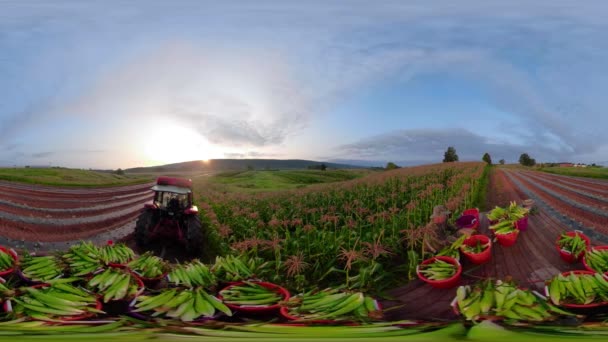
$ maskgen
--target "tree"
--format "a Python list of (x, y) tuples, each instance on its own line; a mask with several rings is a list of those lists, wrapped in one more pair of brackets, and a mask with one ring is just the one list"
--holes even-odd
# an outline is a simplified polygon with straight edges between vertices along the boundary
[(115, 172), (116, 175), (124, 175), (124, 170), (123, 170), (120, 168), (118, 168)]
[(483, 161), (490, 165), (492, 165), (491, 155), (490, 157), (489, 153), (485, 153), (482, 158)]
[(453, 162), (458, 161), (458, 156), (456, 153), (456, 152), (455, 148), (450, 146), (444, 154), (444, 157), (443, 162)]
[(325, 171), (327, 168), (327, 166), (323, 163), (320, 165), (320, 169), (323, 171)]
[(399, 166), (392, 162), (388, 162), (385, 169), (387, 170), (391, 170), (398, 169), (399, 167)]
[(247, 170), (250, 171), (256, 170), (255, 169), (254, 165), (250, 164), (247, 164)]
[(499, 165), (504, 165), (505, 164), (505, 160), (504, 159), (500, 159), (499, 163), (501, 164)]
[(524, 166), (534, 166), (536, 163), (535, 159), (531, 158), (527, 153), (523, 153), (520, 157), (519, 159), (519, 163)]

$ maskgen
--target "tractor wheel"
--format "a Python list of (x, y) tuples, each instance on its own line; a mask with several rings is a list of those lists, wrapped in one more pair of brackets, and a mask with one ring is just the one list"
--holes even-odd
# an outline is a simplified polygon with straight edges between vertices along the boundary
[(202, 224), (198, 215), (190, 215), (186, 220), (186, 247), (188, 252), (193, 255), (198, 256), (201, 252), (203, 247), (203, 243), (204, 237)]
[(150, 210), (146, 210), (141, 213), (136, 222), (135, 233), (136, 243), (139, 248), (144, 248), (148, 245), (149, 241), (149, 234), (150, 230), (154, 225), (154, 212)]

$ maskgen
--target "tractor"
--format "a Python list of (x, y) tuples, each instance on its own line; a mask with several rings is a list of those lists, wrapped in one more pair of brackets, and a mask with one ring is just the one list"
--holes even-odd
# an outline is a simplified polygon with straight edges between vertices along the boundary
[(162, 176), (157, 178), (156, 184), (150, 189), (155, 192), (153, 200), (145, 204), (143, 209), (136, 223), (135, 232), (136, 243), (139, 248), (146, 249), (151, 241), (166, 238), (177, 240), (185, 246), (188, 253), (194, 255), (200, 254), (203, 244), (203, 228), (198, 213), (198, 208), (193, 204), (192, 181), (188, 179)]

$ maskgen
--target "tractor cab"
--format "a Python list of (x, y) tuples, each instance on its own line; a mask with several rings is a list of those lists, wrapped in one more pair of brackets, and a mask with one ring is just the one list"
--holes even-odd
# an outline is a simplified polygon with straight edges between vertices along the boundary
[(156, 184), (150, 189), (155, 192), (154, 197), (151, 203), (146, 203), (145, 208), (161, 210), (165, 214), (171, 216), (178, 216), (184, 214), (189, 214), (194, 212), (198, 212), (198, 208), (193, 205), (192, 194), (192, 184), (191, 180), (178, 178), (168, 177), (158, 177)]
[(185, 244), (187, 249), (194, 253), (198, 252), (202, 247), (203, 238), (202, 225), (198, 213), (198, 208), (193, 205), (192, 180), (188, 179), (162, 176), (157, 179), (156, 184), (150, 189), (155, 192), (153, 200), (145, 204), (142, 212), (137, 221), (135, 231), (137, 245), (141, 248), (145, 248), (152, 239), (165, 238), (173, 238)]

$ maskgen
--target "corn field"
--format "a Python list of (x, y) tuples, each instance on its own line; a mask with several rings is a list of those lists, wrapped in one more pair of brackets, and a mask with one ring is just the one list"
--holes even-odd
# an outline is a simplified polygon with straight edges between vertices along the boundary
[(320, 286), (343, 285), (349, 288), (366, 291), (375, 291), (412, 277), (416, 266), (429, 252), (425, 247), (425, 239), (433, 239), (433, 228), (428, 224), (434, 207), (443, 204), (452, 212), (452, 221), (466, 208), (476, 205), (475, 198), (482, 189), (485, 163), (447, 163), (387, 171), (356, 180), (286, 192), (256, 194), (224, 193), (210, 189), (203, 193), (202, 212), (223, 252), (264, 260), (267, 274), (257, 275), (265, 279), (286, 285), (293, 289), (304, 290)]

